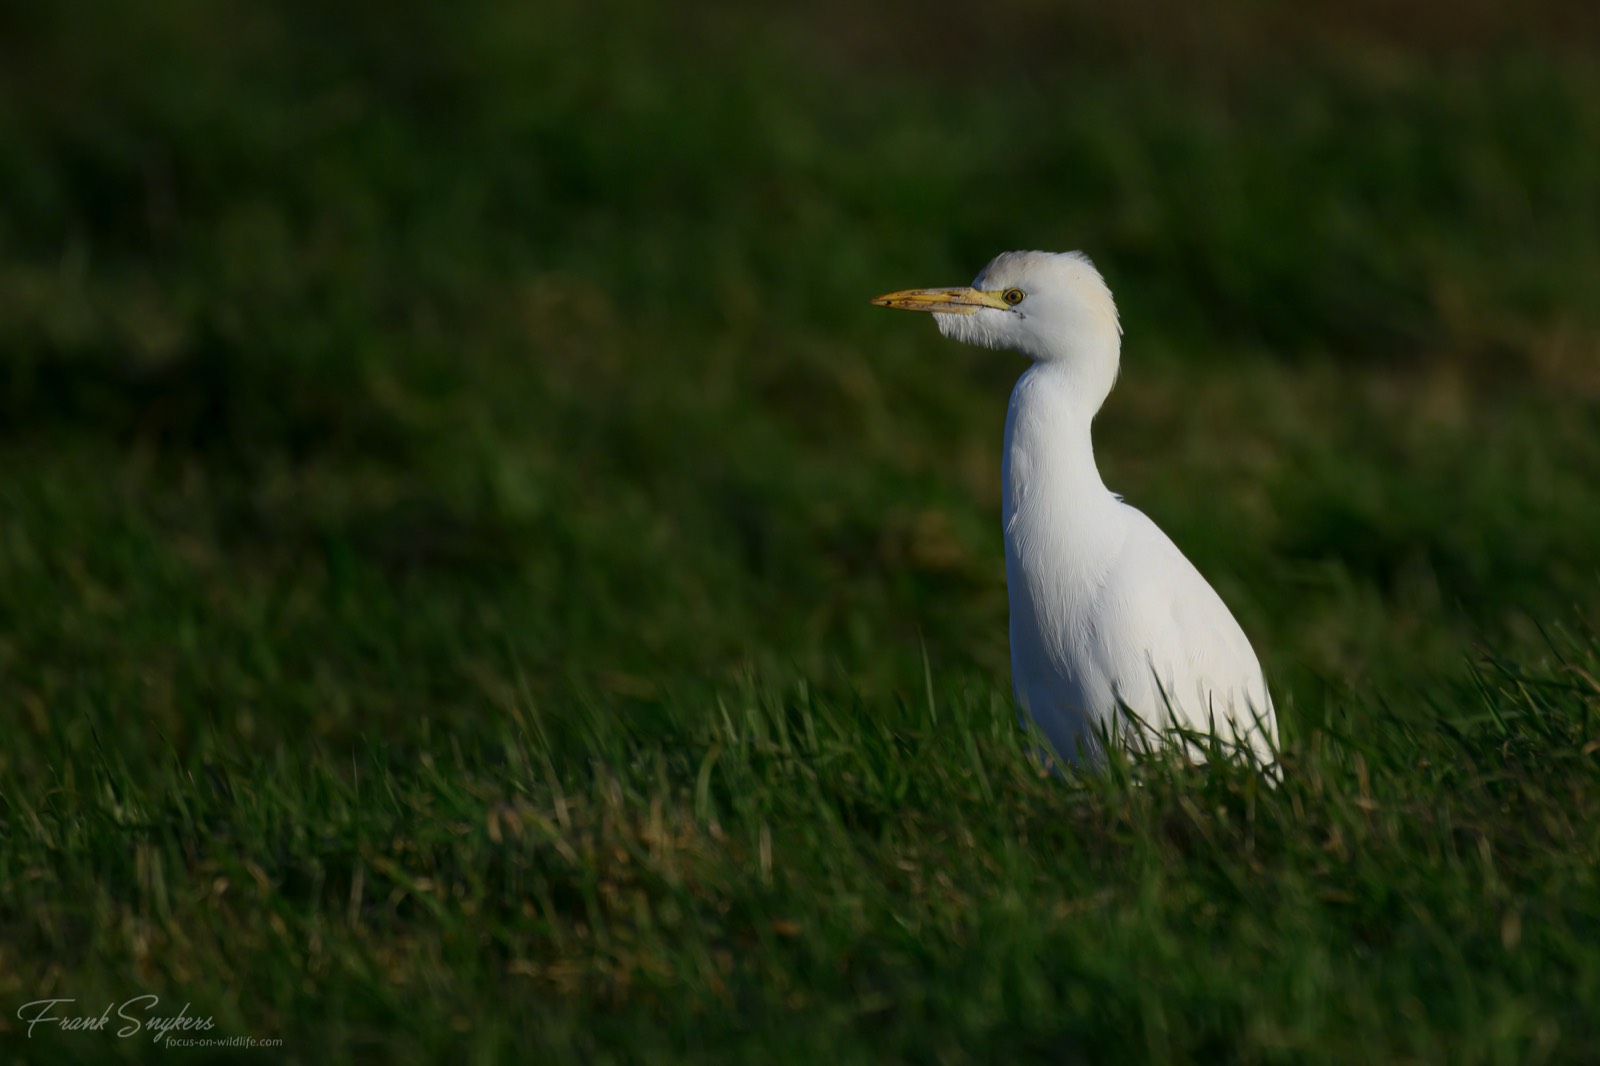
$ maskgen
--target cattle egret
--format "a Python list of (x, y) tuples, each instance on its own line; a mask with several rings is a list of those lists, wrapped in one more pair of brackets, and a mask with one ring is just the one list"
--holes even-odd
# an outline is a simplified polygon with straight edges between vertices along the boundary
[(1103, 766), (1107, 744), (1142, 752), (1173, 746), (1198, 759), (1212, 742), (1231, 753), (1247, 752), (1263, 764), (1273, 761), (1278, 729), (1262, 670), (1247, 637), (1217, 593), (1153, 521), (1104, 487), (1093, 453), (1090, 425), (1118, 375), (1122, 329), (1110, 290), (1089, 259), (1081, 253), (1005, 252), (987, 265), (969, 287), (909, 290), (876, 297), (879, 306), (931, 312), (941, 333), (965, 343), (1017, 351), (1032, 361), (1012, 390), (1005, 430), (1001, 481), (1013, 683), (1020, 713), (1031, 718), (1060, 757), (1076, 766)]

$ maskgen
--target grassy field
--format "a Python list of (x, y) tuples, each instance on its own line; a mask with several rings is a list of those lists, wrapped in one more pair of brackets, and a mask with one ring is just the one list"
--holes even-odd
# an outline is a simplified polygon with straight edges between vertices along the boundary
[[(1600, 1058), (1600, 18), (1591, 4), (1370, 4), (1072, 5), (719, 7), (566, 2), (380, 6), (83, 0), (0, 11), (0, 1056), (21, 1062), (165, 1059), (148, 1026), (128, 1037), (25, 1022), (49, 998), (57, 1014), (128, 1013), (212, 1018), (203, 1036), (282, 1041), (274, 1050), (171, 1048), (188, 1061), (397, 1062), (1593, 1062)], [(869, 307), (876, 292), (964, 281), (1001, 249), (1086, 249), (1117, 292), (1126, 329), (1122, 381), (1097, 426), (1106, 481), (1161, 523), (1225, 596), (1268, 666), (1287, 743), (1281, 788), (1234, 769), (1041, 779), (1011, 709), (999, 504), (999, 437), (1017, 358), (944, 343), (927, 322)]]

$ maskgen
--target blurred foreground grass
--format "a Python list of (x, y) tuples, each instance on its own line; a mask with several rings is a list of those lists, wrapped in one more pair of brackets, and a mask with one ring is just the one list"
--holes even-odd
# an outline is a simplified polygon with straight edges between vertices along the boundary
[[(1203, 15), (1173, 7), (928, 9), (582, 10), (577, 4), (273, 8), (171, 1), (45, 5), (0, 14), (0, 690), (11, 728), (0, 756), (0, 1033), (25, 1058), (147, 1056), (147, 1042), (24, 1029), (16, 1008), (49, 996), (96, 1004), (149, 992), (217, 1017), (220, 1034), (283, 1038), (290, 1059), (564, 1058), (995, 1059), (1582, 1061), (1600, 1054), (1596, 613), (1600, 532), (1600, 36), (1587, 6), (1311, 7), (1296, 21), (1240, 0)], [(1126, 324), (1123, 380), (1098, 425), (1106, 480), (1158, 520), (1221, 590), (1255, 640), (1277, 689), (1292, 770), (1276, 792), (1230, 772), (1125, 782), (1038, 780), (1011, 723), (996, 475), (1011, 356), (957, 348), (864, 302), (886, 288), (959, 282), (1006, 247), (1085, 248), (1109, 277)]]

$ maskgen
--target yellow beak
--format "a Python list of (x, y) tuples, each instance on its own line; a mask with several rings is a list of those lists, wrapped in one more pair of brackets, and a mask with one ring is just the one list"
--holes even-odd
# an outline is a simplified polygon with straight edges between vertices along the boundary
[(939, 313), (971, 315), (983, 308), (1009, 309), (999, 292), (986, 292), (967, 287), (956, 287), (900, 291), (875, 297), (870, 301), (876, 305), (891, 308)]

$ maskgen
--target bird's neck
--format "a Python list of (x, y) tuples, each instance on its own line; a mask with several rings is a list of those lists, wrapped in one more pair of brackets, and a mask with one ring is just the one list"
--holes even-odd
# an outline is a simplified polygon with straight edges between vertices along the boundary
[(1097, 469), (1091, 437), (1091, 422), (1106, 394), (1062, 363), (1036, 363), (1023, 374), (1014, 388), (1007, 419), (1003, 478), (1004, 517), (1008, 527), (1019, 517), (1065, 533), (1080, 541), (1102, 532), (1111, 536), (1119, 503), (1105, 486)]

